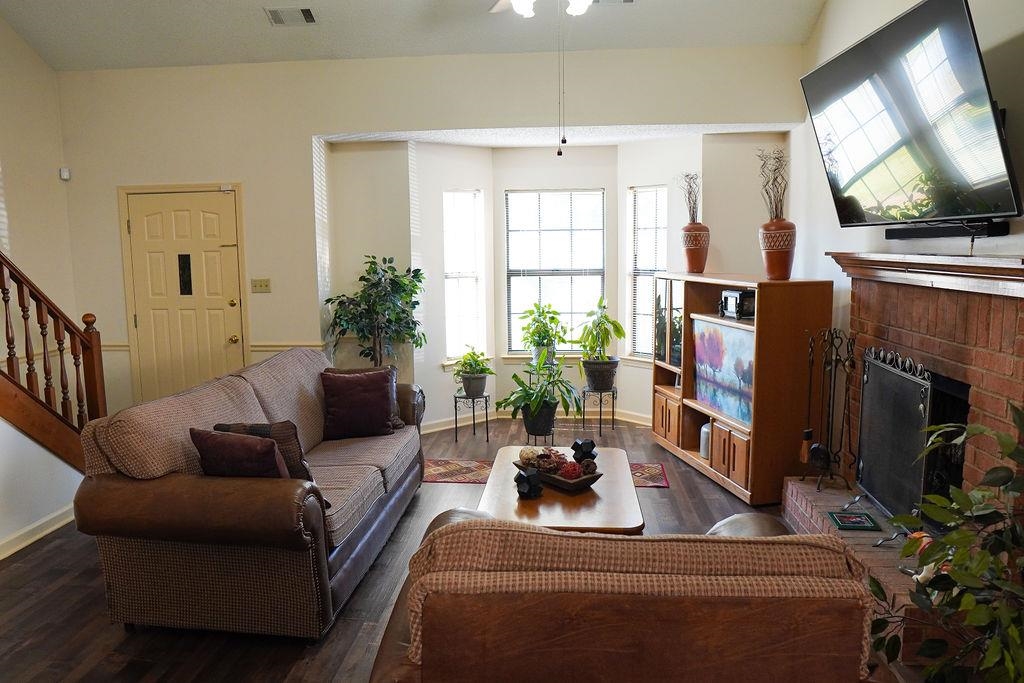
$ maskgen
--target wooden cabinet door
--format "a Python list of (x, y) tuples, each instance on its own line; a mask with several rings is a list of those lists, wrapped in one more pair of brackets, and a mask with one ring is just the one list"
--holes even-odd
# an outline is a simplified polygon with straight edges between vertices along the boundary
[(729, 441), (730, 459), (730, 469), (728, 475), (732, 481), (746, 489), (748, 485), (749, 463), (749, 437), (737, 432), (731, 432)]
[(711, 464), (714, 470), (729, 477), (731, 460), (731, 447), (730, 442), (731, 432), (728, 428), (721, 425), (716, 421), (712, 421), (712, 428), (711, 459)]
[(654, 394), (654, 413), (652, 417), (652, 428), (655, 434), (665, 438), (667, 433), (666, 406), (667, 398), (659, 394)]
[(681, 403), (671, 399), (666, 399), (665, 404), (666, 427), (665, 438), (673, 444), (678, 446), (680, 444), (681, 422)]

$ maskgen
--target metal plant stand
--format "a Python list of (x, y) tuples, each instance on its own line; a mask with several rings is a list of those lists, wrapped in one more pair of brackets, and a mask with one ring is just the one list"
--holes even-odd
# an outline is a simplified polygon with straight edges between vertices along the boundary
[(607, 391), (601, 391), (595, 390), (585, 387), (582, 391), (583, 406), (582, 421), (582, 428), (586, 430), (586, 403), (589, 396), (597, 396), (598, 416), (598, 424), (599, 436), (603, 436), (603, 408), (610, 403), (611, 409), (611, 428), (615, 431), (615, 410), (617, 398), (617, 388), (614, 387)]
[(455, 442), (458, 443), (458, 418), (460, 410), (470, 410), (472, 414), (472, 425), (473, 435), (476, 435), (476, 427), (477, 423), (476, 410), (477, 402), (482, 401), (484, 410), (486, 441), (489, 442), (489, 404), (490, 398), (489, 394), (485, 393), (478, 397), (468, 397), (463, 392), (459, 392), (453, 395), (453, 401), (455, 413)]

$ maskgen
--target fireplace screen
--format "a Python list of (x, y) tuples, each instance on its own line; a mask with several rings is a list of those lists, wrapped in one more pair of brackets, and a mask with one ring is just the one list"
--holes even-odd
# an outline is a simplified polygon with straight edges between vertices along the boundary
[(870, 348), (865, 351), (863, 365), (858, 466), (858, 480), (864, 490), (883, 510), (891, 515), (911, 513), (927, 493), (948, 494), (950, 486), (962, 487), (964, 451), (962, 446), (949, 445), (933, 450), (926, 459), (918, 459), (927, 441), (926, 426), (966, 422), (970, 408), (969, 399), (970, 386), (957, 380), (928, 372), (924, 367), (892, 351)]
[(892, 352), (869, 348), (865, 353), (863, 365), (858, 466), (858, 480), (865, 491), (888, 515), (909, 514), (922, 499), (926, 463), (918, 458), (927, 441), (927, 434), (922, 430), (930, 424), (931, 375), (921, 366)]

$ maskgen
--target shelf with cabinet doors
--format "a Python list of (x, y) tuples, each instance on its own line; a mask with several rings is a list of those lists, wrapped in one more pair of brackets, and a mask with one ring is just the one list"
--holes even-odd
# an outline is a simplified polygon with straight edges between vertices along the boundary
[[(819, 382), (809, 382), (807, 359), (808, 336), (832, 324), (832, 282), (807, 280), (769, 281), (742, 275), (662, 274), (655, 280), (655, 356), (653, 365), (652, 430), (655, 442), (750, 505), (779, 503), (784, 476), (804, 473), (798, 456), (806, 415), (793, 407), (806, 405), (808, 386), (815, 392)], [(723, 290), (752, 289), (755, 293), (755, 318), (737, 320), (720, 317), (717, 312)], [(711, 436), (705, 459), (700, 453), (700, 431), (704, 424), (710, 424)]]

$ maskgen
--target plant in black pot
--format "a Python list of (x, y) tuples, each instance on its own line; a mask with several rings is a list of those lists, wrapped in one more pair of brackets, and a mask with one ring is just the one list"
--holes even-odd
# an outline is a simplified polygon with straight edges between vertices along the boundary
[(558, 313), (551, 305), (535, 303), (533, 307), (521, 315), (520, 319), (526, 321), (523, 326), (523, 343), (532, 350), (534, 364), (538, 363), (542, 351), (546, 351), (547, 364), (555, 363), (556, 344), (565, 342), (566, 327), (562, 324)]
[(527, 373), (532, 374), (532, 383), (525, 382), (516, 372), (512, 378), (517, 387), (507, 396), (495, 403), (498, 409), (511, 409), (513, 420), (522, 412), (524, 425), (528, 434), (532, 436), (546, 436), (552, 433), (557, 409), (560, 404), (566, 415), (579, 415), (582, 411), (582, 402), (576, 387), (563, 377), (563, 363), (557, 360), (552, 363), (547, 363), (547, 349), (542, 349), (536, 362), (526, 363)]
[(585, 375), (588, 387), (595, 391), (612, 391), (620, 358), (614, 356), (608, 357), (607, 351), (613, 337), (620, 339), (625, 339), (625, 332), (621, 323), (609, 315), (603, 295), (598, 301), (596, 309), (587, 313), (588, 318), (580, 327), (581, 332), (578, 339), (572, 342), (581, 346), (582, 356), (580, 363), (581, 371)]
[(470, 346), (467, 351), (457, 360), (454, 366), (454, 377), (457, 383), (461, 382), (465, 396), (471, 398), (479, 398), (485, 393), (487, 376), (495, 374), (488, 364), (488, 360), (483, 353)]

